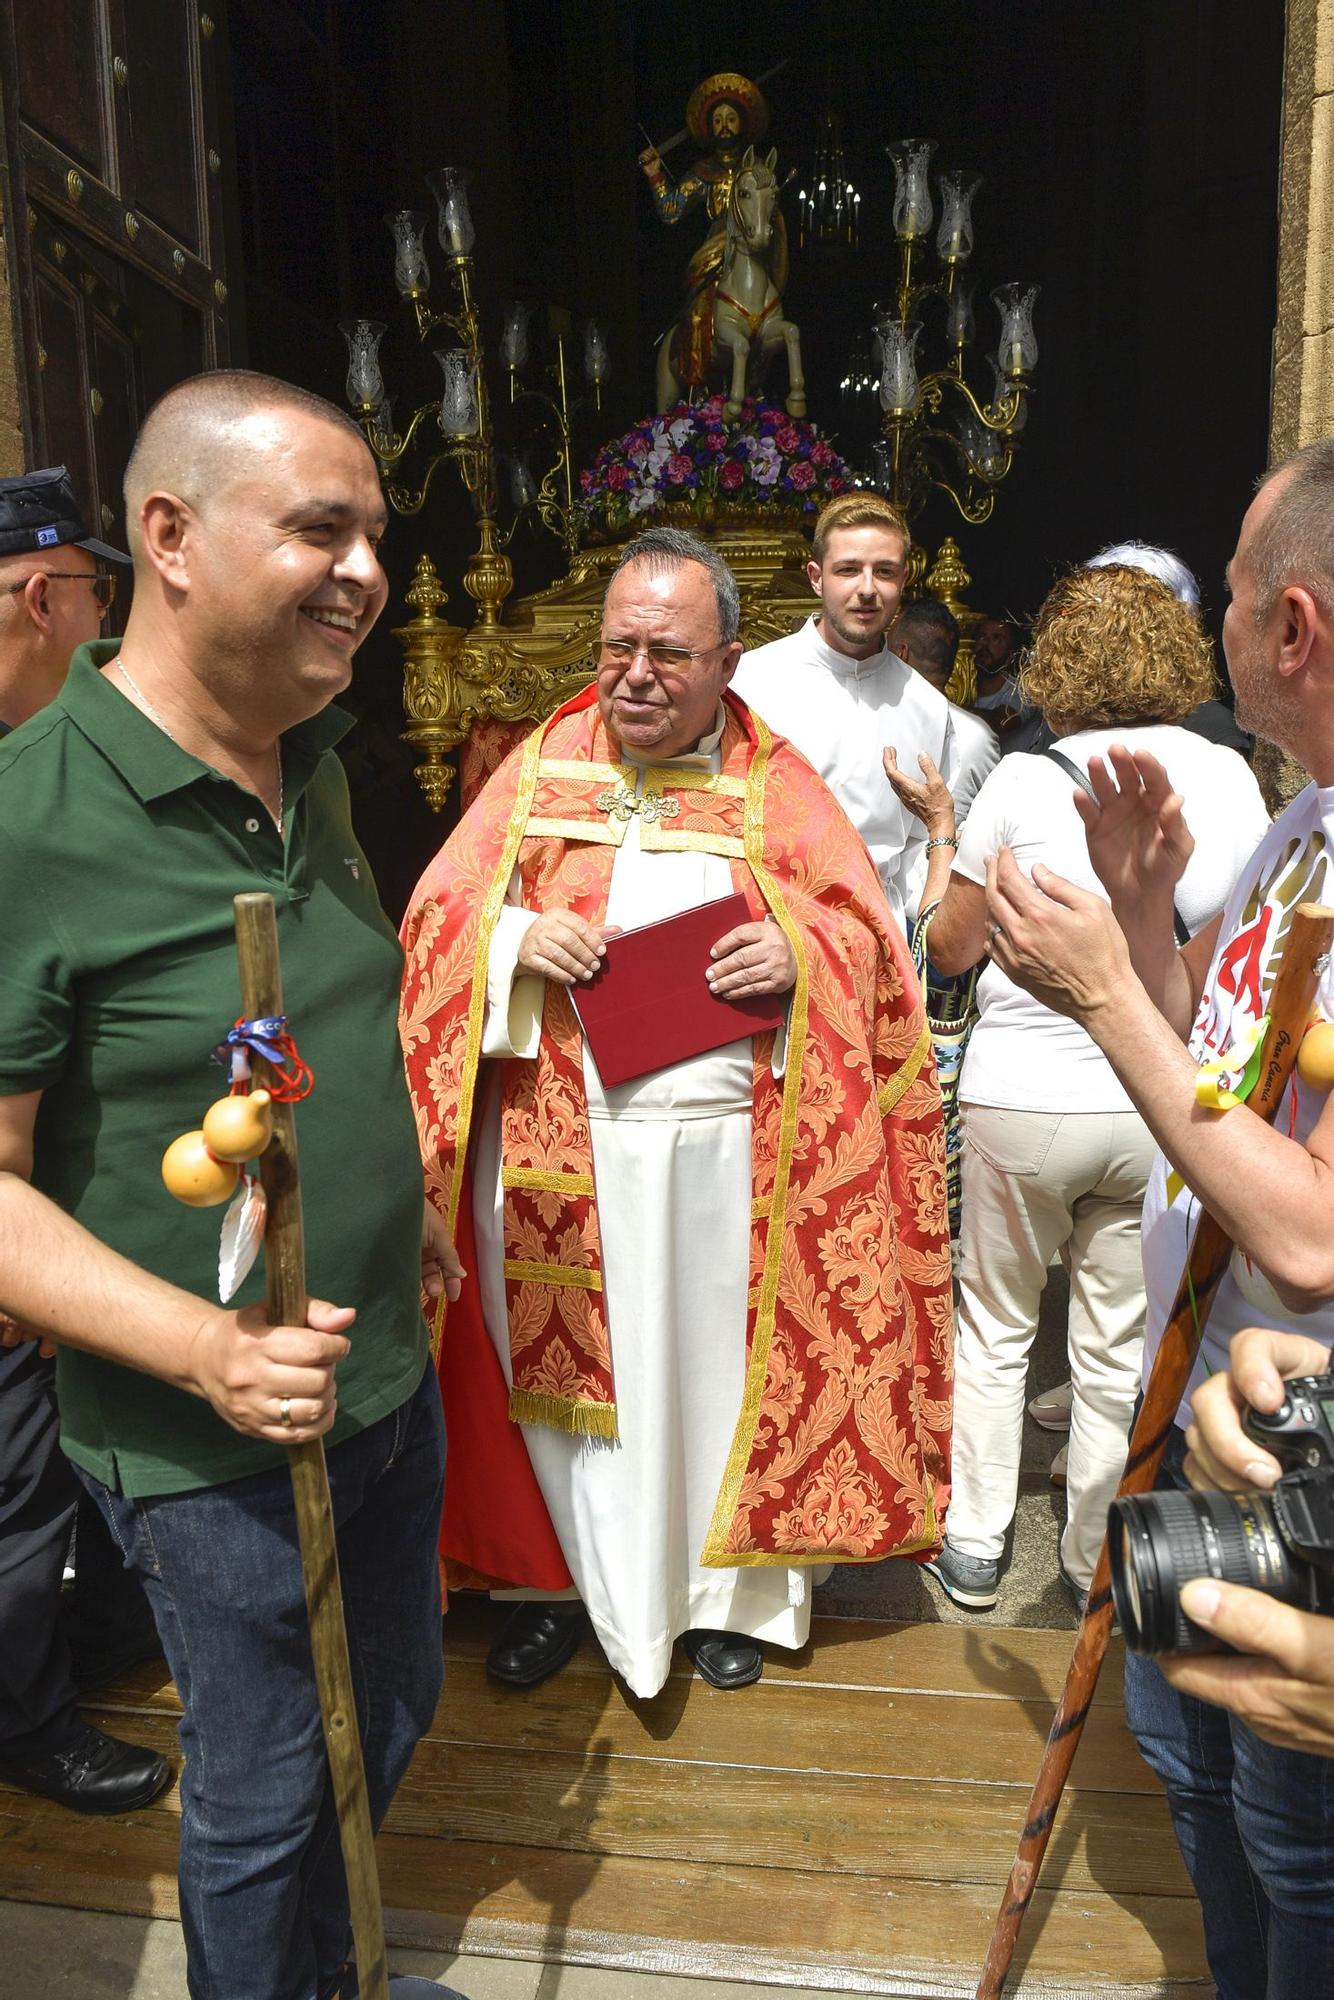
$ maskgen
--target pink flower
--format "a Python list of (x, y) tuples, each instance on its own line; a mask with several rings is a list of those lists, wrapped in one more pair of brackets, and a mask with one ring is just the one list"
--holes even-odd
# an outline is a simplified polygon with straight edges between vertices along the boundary
[(675, 452), (666, 460), (665, 475), (669, 484), (685, 484), (695, 470), (692, 461), (685, 453)]
[(820, 468), (836, 463), (836, 455), (829, 444), (823, 440), (819, 440), (811, 447), (810, 458), (812, 463)]
[(580, 473), (580, 486), (581, 492), (585, 494), (589, 493), (592, 488), (593, 482), (593, 476), (590, 471), (585, 470)]
[(847, 490), (848, 483), (846, 479), (839, 475), (835, 475), (826, 482), (826, 489), (831, 496)]
[(714, 430), (707, 433), (705, 443), (708, 449), (718, 455), (722, 454), (726, 448), (726, 436), (720, 431)]
[(722, 488), (733, 491), (743, 483), (745, 476), (744, 468), (734, 460), (730, 460), (722, 466), (719, 475), (719, 483)]
[(794, 490), (805, 490), (814, 484), (817, 476), (814, 468), (809, 461), (802, 460), (791, 466), (788, 476)]
[(781, 424), (775, 429), (774, 438), (779, 450), (790, 455), (799, 448), (801, 441), (801, 433), (795, 425), (789, 422)]
[(641, 463), (649, 456), (650, 444), (648, 438), (641, 436), (636, 436), (629, 444), (627, 448), (627, 455), (632, 462)]
[(724, 398), (720, 393), (708, 398), (698, 406), (699, 414), (705, 421), (716, 421), (721, 414), (723, 409)]
[(607, 483), (612, 490), (622, 490), (630, 483), (631, 475), (629, 467), (622, 464), (615, 464), (609, 470), (607, 476)]

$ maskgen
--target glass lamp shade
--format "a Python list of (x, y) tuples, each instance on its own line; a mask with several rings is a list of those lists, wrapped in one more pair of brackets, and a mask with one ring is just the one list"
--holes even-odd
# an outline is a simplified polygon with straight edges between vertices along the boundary
[(423, 237), (427, 222), (426, 215), (407, 209), (403, 209), (385, 216), (384, 221), (395, 242), (394, 280), (401, 297), (417, 297), (428, 289), (430, 282), (429, 269), (423, 247)]
[(465, 348), (434, 350), (444, 377), (444, 387), (441, 404), (441, 424), (444, 431), (454, 437), (474, 436), (479, 428), (479, 409), (470, 355)]
[(916, 239), (925, 235), (930, 228), (934, 213), (929, 184), (928, 173), (931, 158), (936, 148), (934, 140), (904, 139), (887, 148), (895, 170), (896, 187), (893, 211), (893, 222), (896, 235), (902, 239)]
[(446, 167), (426, 175), (426, 181), (438, 204), (438, 236), (442, 248), (451, 256), (466, 256), (471, 253), (475, 240), (475, 229), (470, 213), (467, 195), (467, 176), (461, 169)]
[(384, 400), (385, 388), (378, 360), (379, 345), (387, 329), (387, 324), (371, 320), (359, 320), (339, 322), (339, 330), (347, 343), (349, 360), (346, 388), (347, 399), (353, 408), (367, 412), (377, 410)]
[(517, 371), (526, 367), (529, 357), (528, 330), (534, 308), (517, 300), (506, 311), (500, 347), (501, 357), (509, 371)]
[(513, 506), (519, 510), (531, 504), (537, 497), (537, 489), (526, 450), (516, 450), (512, 455), (510, 463), (510, 487)]
[(1004, 476), (1006, 468), (1006, 446), (998, 434), (979, 422), (970, 410), (958, 428), (958, 440), (968, 455), (968, 464), (988, 486)]
[(974, 282), (957, 273), (948, 296), (946, 315), (946, 336), (953, 347), (962, 348), (972, 339), (974, 331), (973, 296)]
[(382, 455), (391, 449), (395, 436), (393, 424), (393, 396), (385, 394), (381, 402), (369, 431), (369, 442), (376, 453)]
[(971, 205), (982, 182), (981, 178), (956, 169), (939, 175), (939, 189), (941, 201), (941, 218), (936, 240), (938, 254), (945, 261), (965, 261), (971, 254), (974, 242)]
[[(994, 409), (1009, 401), (1014, 393), (1014, 385), (1007, 379), (996, 358), (988, 358), (993, 377), (993, 392), (992, 403)], [(1017, 411), (1007, 427), (1007, 435), (1016, 436), (1024, 429), (1028, 418), (1028, 406), (1026, 397), (1021, 393), (1018, 399)]]
[(917, 404), (919, 388), (915, 357), (916, 344), (922, 331), (920, 322), (886, 319), (878, 330), (882, 362), (879, 393), (882, 407), (887, 414), (901, 417), (911, 415)]
[(589, 322), (585, 333), (584, 350), (584, 370), (588, 382), (595, 387), (600, 387), (606, 381), (609, 371), (609, 354), (605, 338), (600, 329), (595, 323)]
[(1009, 377), (1031, 374), (1038, 358), (1038, 347), (1033, 329), (1032, 312), (1040, 288), (1020, 281), (1013, 281), (993, 291), (992, 298), (1002, 320), (997, 360), (1002, 373)]

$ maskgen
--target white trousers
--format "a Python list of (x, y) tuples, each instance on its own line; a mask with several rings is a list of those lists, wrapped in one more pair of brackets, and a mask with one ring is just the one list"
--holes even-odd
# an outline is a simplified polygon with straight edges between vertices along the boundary
[(1061, 1544), (1061, 1562), (1082, 1590), (1088, 1588), (1104, 1534), (1107, 1508), (1123, 1468), (1130, 1421), (1139, 1386), (1145, 1302), (1140, 1246), (1140, 1214), (1155, 1147), (1141, 1118), (1134, 1112), (1059, 1114), (964, 1106), (960, 1298), (954, 1398), (953, 1479), (947, 1538), (961, 1553), (998, 1559), (1016, 1506), (1028, 1359), (1050, 1261), (1059, 1250), (1070, 1278), (1068, 1337), (1073, 1396), (1067, 1493), (1068, 1517)]

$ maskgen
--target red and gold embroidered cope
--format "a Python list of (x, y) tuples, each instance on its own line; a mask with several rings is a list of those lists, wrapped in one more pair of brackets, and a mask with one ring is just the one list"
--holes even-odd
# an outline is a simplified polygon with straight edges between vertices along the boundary
[[(953, 1323), (940, 1102), (923, 1008), (906, 946), (890, 923), (873, 865), (850, 823), (804, 761), (729, 693), (718, 775), (666, 766), (645, 770), (639, 810), (642, 849), (721, 852), (756, 918), (768, 912), (784, 927), (797, 959), (783, 1076), (772, 1075), (773, 1034), (754, 1037), (753, 1181), (746, 1385), (728, 1463), (700, 1561), (715, 1566), (869, 1560), (931, 1550), (940, 1539), (948, 1478)], [(506, 1581), (554, 1589), (563, 1567), (531, 1474), (522, 1494), (521, 1422), (615, 1437), (615, 1327), (607, 1324), (580, 1032), (566, 988), (548, 983), (537, 1058), (501, 1063), (500, 1103), (506, 1285), (513, 1384), (507, 1396), (471, 1284), (449, 1312), (438, 1357), (451, 1427), (451, 1467), (442, 1547), (453, 1562)], [(600, 923), (638, 774), (619, 760), (588, 689), (508, 757), (421, 879), (404, 927), (406, 967), (401, 1030), (429, 1192), (468, 1257), (473, 1250), (467, 1157), (477, 1106), (488, 949), (516, 868), (524, 908), (566, 907)]]

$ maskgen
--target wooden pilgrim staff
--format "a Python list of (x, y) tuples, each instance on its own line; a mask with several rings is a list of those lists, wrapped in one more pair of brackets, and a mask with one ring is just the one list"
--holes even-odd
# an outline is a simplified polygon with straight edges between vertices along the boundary
[[(314, 1668), (347, 1885), (361, 2000), (388, 2000), (389, 1989), (380, 1891), (343, 1610), (334, 1527), (323, 1439), (288, 1446)], [(265, 1238), (266, 1310), (270, 1325), (305, 1326), (307, 1307), (303, 1224), (293, 1104), (275, 1099), (272, 1105), (274, 1137), (260, 1157), (260, 1177), (267, 1203)], [(236, 895), (234, 905), (243, 1015), (250, 1020), (284, 1013), (274, 901), (266, 892)], [(282, 1075), (257, 1054), (252, 1057), (260, 1086)]]
[[(974, 2000), (999, 2000), (1096, 1686), (1113, 1623), (1108, 1546), (1105, 1536), (1062, 1693), (1044, 1750), (1011, 1870)], [(1219, 1221), (1203, 1210), (1130, 1440), (1118, 1498), (1150, 1489), (1194, 1363), (1205, 1323), (1232, 1254), (1233, 1244)], [(1256, 1086), (1246, 1100), (1246, 1107), (1271, 1122), (1287, 1087), (1334, 936), (1334, 908), (1302, 903), (1294, 915), (1275, 976)]]

